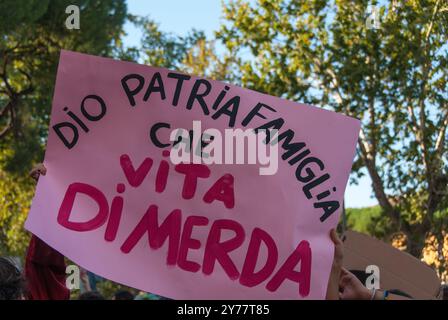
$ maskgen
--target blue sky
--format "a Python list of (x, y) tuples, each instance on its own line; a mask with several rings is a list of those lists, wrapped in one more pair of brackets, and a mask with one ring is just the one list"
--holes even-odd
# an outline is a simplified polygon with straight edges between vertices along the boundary
[[(193, 28), (204, 31), (207, 37), (212, 37), (215, 31), (219, 28), (221, 21), (221, 0), (166, 0), (162, 1), (154, 0), (128, 0), (128, 11), (133, 14), (150, 17), (159, 24), (161, 30), (180, 35), (185, 35)], [(358, 185), (347, 186), (345, 199), (346, 207), (363, 207), (377, 204), (377, 200), (372, 197), (371, 180), (367, 177), (360, 180)], [(125, 44), (130, 46), (139, 44), (141, 34), (138, 30), (128, 23), (125, 28), (127, 35), (125, 39)]]
[[(174, 33), (180, 35), (185, 35), (193, 28), (204, 31), (208, 37), (212, 37), (214, 32), (220, 27), (221, 7), (221, 0), (166, 0), (162, 1), (152, 0), (128, 0), (128, 9), (131, 14), (146, 16), (150, 17), (160, 25), (161, 30)], [(128, 44), (135, 45), (139, 45), (140, 33), (129, 22), (126, 26), (126, 30), (128, 34), (126, 40)]]

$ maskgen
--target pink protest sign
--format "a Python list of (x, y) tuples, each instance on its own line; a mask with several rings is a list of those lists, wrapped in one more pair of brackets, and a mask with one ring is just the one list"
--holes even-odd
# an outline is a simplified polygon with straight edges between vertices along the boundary
[[(47, 149), (44, 162), (48, 175), (40, 177), (26, 228), (67, 257), (90, 271), (116, 282), (175, 299), (323, 299), (325, 295), (333, 254), (333, 246), (327, 234), (337, 223), (353, 158), (360, 125), (359, 121), (336, 113), (270, 96), (224, 83), (186, 75), (173, 71), (66, 51), (61, 52), (53, 103)], [(173, 163), (171, 157), (173, 146), (185, 141), (169, 139), (173, 131), (179, 128), (192, 129), (195, 121), (200, 121), (203, 130), (213, 128), (218, 134), (226, 129), (278, 129), (277, 135), (264, 141), (278, 145), (278, 167), (274, 174), (260, 175), (260, 164), (204, 163)]]

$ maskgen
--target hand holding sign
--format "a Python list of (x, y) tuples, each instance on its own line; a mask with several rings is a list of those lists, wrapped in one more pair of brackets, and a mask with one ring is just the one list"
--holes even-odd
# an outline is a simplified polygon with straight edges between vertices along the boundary
[(46, 173), (46, 169), (44, 165), (40, 163), (41, 164), (38, 164), (31, 170), (30, 175), (35, 181), (39, 181), (38, 180), (40, 176), (41, 175), (45, 175)]

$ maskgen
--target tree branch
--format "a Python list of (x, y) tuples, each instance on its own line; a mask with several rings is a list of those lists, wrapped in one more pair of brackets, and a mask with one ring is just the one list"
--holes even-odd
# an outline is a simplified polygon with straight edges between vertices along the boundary
[(379, 204), (383, 210), (401, 230), (407, 234), (410, 234), (410, 225), (405, 221), (401, 220), (400, 212), (394, 208), (384, 189), (383, 181), (379, 175), (375, 163), (374, 156), (371, 148), (367, 141), (364, 131), (361, 129), (360, 133), (360, 137), (358, 139), (358, 143), (360, 147), (362, 157), (366, 166), (372, 181), (372, 187)]
[[(358, 143), (360, 147), (361, 152), (361, 156), (365, 163), (370, 176), (371, 176), (374, 192), (378, 200), (380, 205), (385, 211), (389, 213), (394, 212), (393, 208), (384, 190), (383, 182), (378, 174), (375, 164), (375, 160), (372, 151), (371, 147), (368, 143), (363, 129), (361, 129), (359, 138), (358, 139)], [(398, 223), (399, 216), (393, 213), (391, 217)]]
[(7, 90), (7, 95), (11, 98), (15, 96), (15, 93), (13, 89), (9, 83), (6, 70), (7, 68), (8, 61), (8, 57), (6, 54), (4, 57), (4, 61), (3, 65), (2, 72), (0, 75), (0, 76), (3, 80), (5, 84), (5, 86)]
[(8, 102), (5, 107), (1, 109), (0, 112), (0, 119), (8, 112), (12, 104), (12, 101), (8, 101)]
[(2, 128), (2, 129), (0, 132), (0, 139), (4, 138), (9, 132), (12, 129), (14, 117), (13, 104), (11, 100), (3, 110), (2, 109), (1, 116), (3, 116), (8, 110), (10, 114), (7, 124)]
[(435, 151), (438, 156), (441, 156), (443, 149), (445, 140), (445, 136), (446, 130), (448, 126), (448, 109), (446, 109), (444, 114), (441, 118), (440, 125), (436, 140), (435, 147)]

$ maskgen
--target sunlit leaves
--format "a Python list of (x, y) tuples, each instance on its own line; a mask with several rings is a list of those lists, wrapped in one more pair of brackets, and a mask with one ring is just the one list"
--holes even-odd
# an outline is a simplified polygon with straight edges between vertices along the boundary
[[(444, 184), (438, 181), (448, 181), (447, 162), (447, 139), (442, 134), (446, 129), (445, 116), (448, 111), (448, 62), (447, 29), (448, 11), (446, 1), (438, 0), (412, 1), (400, 1), (395, 7), (392, 1), (337, 0), (333, 1), (260, 1), (227, 1), (224, 6), (226, 20), (217, 35), (230, 50), (237, 51), (241, 59), (239, 66), (243, 85), (267, 93), (317, 105), (350, 115), (362, 120), (367, 155), (357, 158), (353, 170), (361, 174), (368, 163), (371, 172), (377, 173), (380, 178), (377, 187), (386, 193), (386, 200), (390, 205), (385, 214), (400, 212), (400, 220), (395, 222), (395, 228), (420, 236), (416, 241), (422, 244), (426, 233), (435, 223), (433, 217), (434, 211), (444, 210), (448, 197), (448, 182)], [(377, 5), (380, 18), (380, 29), (367, 29), (366, 19), (369, 15), (369, 5)], [(436, 150), (437, 140), (442, 141), (442, 146)]]

